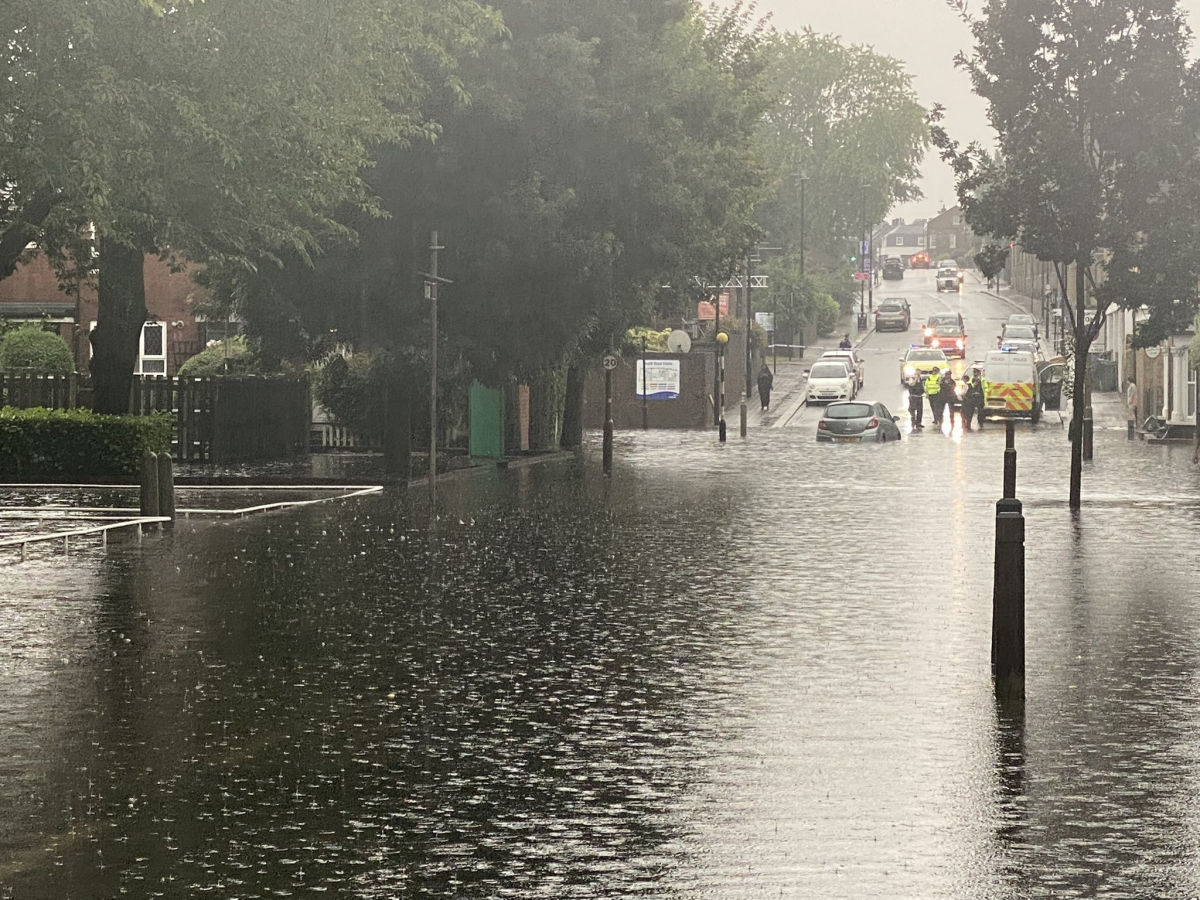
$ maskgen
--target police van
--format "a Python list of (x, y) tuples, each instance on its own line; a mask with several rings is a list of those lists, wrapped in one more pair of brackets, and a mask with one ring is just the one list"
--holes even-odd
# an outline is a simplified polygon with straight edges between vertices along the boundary
[(1031, 351), (1002, 349), (988, 352), (983, 363), (982, 374), (984, 385), (984, 416), (1028, 417), (1034, 424), (1039, 421), (1042, 407), (1039, 373), (1034, 355)]

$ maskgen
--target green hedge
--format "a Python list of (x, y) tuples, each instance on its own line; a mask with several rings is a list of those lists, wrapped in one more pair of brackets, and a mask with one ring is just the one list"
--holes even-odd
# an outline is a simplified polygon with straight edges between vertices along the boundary
[(74, 371), (74, 360), (70, 347), (58, 333), (44, 330), (36, 325), (25, 325), (10, 331), (0, 338), (0, 370), (28, 369), (43, 373), (68, 374)]
[(137, 480), (143, 451), (169, 452), (172, 426), (170, 415), (132, 416), (99, 415), (86, 410), (19, 409), (0, 407), (0, 480), (12, 482), (60, 482), (77, 483)]

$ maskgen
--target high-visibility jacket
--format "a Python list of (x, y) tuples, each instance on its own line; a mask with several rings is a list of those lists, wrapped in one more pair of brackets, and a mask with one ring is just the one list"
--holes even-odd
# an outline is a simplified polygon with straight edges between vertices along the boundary
[(925, 393), (929, 396), (935, 396), (940, 391), (941, 373), (935, 370), (927, 376), (924, 387)]

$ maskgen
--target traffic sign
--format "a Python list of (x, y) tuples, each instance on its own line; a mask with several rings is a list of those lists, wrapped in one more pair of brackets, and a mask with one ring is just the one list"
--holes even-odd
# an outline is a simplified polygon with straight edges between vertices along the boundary
[(859, 281), (867, 281), (870, 277), (869, 273), (863, 272), (855, 272), (852, 276), (854, 280)]
[(618, 359), (615, 355), (607, 354), (602, 358), (602, 365), (605, 370), (614, 370), (618, 364)]

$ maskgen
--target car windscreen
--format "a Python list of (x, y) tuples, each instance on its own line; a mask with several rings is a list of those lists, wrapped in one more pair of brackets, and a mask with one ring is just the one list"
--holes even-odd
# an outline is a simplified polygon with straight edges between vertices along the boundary
[(960, 330), (957, 324), (939, 324), (935, 326), (935, 330), (938, 335), (952, 335), (959, 334)]
[(946, 358), (944, 353), (940, 351), (925, 351), (917, 350), (909, 353), (906, 359), (910, 362), (918, 362), (937, 361), (944, 362)]
[(878, 308), (878, 312), (903, 312), (903, 306), (896, 303), (883, 303)]
[(945, 326), (954, 326), (956, 329), (959, 325), (957, 316), (934, 316), (929, 320), (929, 324), (934, 327)]
[(1031, 341), (1035, 339), (1033, 329), (1027, 326), (1017, 325), (1009, 325), (1004, 329), (1003, 336), (1006, 341), (1011, 340), (1022, 340)]
[(844, 365), (828, 363), (829, 364), (822, 364), (814, 365), (810, 372), (810, 378), (815, 379), (840, 379), (845, 378), (847, 374), (847, 370)]
[(828, 407), (824, 414), (826, 418), (835, 419), (845, 419), (868, 418), (873, 415), (873, 409), (869, 404), (861, 403), (843, 403)]

